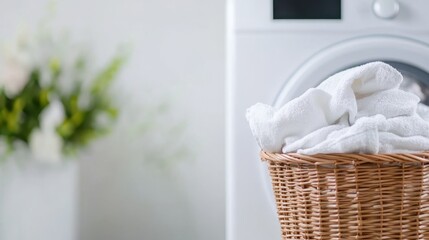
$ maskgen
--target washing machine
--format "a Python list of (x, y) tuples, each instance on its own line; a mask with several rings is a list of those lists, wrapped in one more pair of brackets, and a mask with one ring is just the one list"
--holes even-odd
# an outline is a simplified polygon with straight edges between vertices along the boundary
[(228, 13), (227, 62), (227, 130), (226, 138), (227, 192), (227, 240), (279, 240), (281, 236), (280, 227), (277, 219), (275, 203), (266, 166), (259, 158), (259, 149), (252, 135), (245, 117), (246, 108), (258, 102), (280, 106), (303, 93), (307, 89), (316, 86), (327, 77), (341, 70), (368, 62), (379, 60), (387, 62), (397, 68), (404, 76), (405, 80), (402, 87), (419, 95), (424, 103), (428, 102), (427, 98), (429, 81), (429, 0), (242, 0), (231, 0), (227, 2)]

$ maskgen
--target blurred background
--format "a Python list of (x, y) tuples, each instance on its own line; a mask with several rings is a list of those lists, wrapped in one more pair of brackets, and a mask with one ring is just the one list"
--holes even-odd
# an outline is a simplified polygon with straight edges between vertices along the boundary
[[(37, 29), (41, 21), (48, 21), (55, 33), (67, 32), (71, 39), (84, 43), (91, 54), (94, 67), (105, 65), (117, 51), (119, 46), (126, 46), (129, 52), (126, 62), (112, 86), (112, 94), (117, 100), (120, 113), (117, 123), (110, 134), (92, 143), (78, 156), (77, 193), (71, 196), (77, 198), (74, 211), (76, 218), (75, 239), (87, 240), (116, 239), (128, 240), (139, 239), (198, 239), (213, 240), (224, 239), (225, 229), (225, 211), (224, 130), (224, 113), (225, 1), (171, 0), (162, 1), (150, 0), (124, 0), (120, 1), (84, 0), (0, 0), (0, 42), (11, 41), (21, 31)], [(43, 224), (43, 219), (33, 225)]]

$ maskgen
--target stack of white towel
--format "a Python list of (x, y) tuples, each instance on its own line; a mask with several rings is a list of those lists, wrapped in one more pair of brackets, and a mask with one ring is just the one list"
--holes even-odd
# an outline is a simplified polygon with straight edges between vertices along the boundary
[(429, 151), (429, 108), (419, 103), (420, 99), (415, 95), (399, 89), (403, 76), (395, 69), (389, 65), (381, 62), (373, 62), (340, 72), (328, 78), (317, 87), (309, 89), (301, 96), (289, 102), (279, 109), (259, 103), (249, 108), (247, 112), (247, 118), (253, 134), (264, 151), (273, 152), (297, 152), (303, 154), (332, 153), (387, 153)]

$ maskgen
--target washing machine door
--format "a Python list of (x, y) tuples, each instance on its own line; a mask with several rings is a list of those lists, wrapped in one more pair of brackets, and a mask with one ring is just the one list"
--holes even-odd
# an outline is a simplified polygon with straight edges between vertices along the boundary
[(429, 104), (429, 45), (425, 43), (410, 39), (392, 36), (369, 36), (349, 40), (335, 44), (315, 54), (302, 65), (295, 72), (286, 83), (277, 96), (274, 102), (275, 107), (280, 107), (290, 100), (300, 95), (309, 88), (317, 86), (321, 81), (334, 74), (345, 69), (373, 61), (383, 61), (388, 63), (399, 70), (404, 75), (404, 81), (401, 87), (416, 94), (422, 98), (422, 102)]
[[(390, 64), (397, 69), (403, 74), (404, 78), (401, 88), (414, 93), (420, 97), (423, 103), (429, 105), (429, 45), (415, 40), (391, 36), (369, 36), (349, 40), (333, 45), (319, 52), (309, 59), (298, 69), (295, 72), (286, 83), (277, 96), (274, 102), (274, 107), (280, 107), (292, 99), (300, 95), (309, 88), (315, 87), (328, 77), (336, 73), (345, 69), (373, 61), (383, 61)], [(273, 212), (275, 209), (275, 203), (271, 188), (271, 182), (266, 170), (264, 168), (262, 175), (265, 179), (268, 196), (273, 206)]]

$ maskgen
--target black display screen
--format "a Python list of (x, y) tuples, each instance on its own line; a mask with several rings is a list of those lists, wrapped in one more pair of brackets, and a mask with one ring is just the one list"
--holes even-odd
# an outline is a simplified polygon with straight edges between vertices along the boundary
[(341, 19), (341, 0), (273, 0), (273, 19)]

